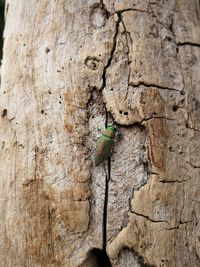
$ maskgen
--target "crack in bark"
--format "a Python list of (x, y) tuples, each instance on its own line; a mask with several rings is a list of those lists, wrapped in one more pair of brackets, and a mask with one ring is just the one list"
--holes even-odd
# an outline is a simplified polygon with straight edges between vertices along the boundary
[(190, 42), (188, 41), (184, 41), (186, 42), (178, 42), (177, 45), (180, 46), (186, 46), (187, 45), (196, 47), (200, 47), (200, 43)]
[(52, 258), (55, 258), (54, 248), (54, 244), (53, 240), (54, 241), (52, 237), (53, 235), (52, 227), (52, 223), (51, 212), (50, 207), (48, 207), (48, 216), (49, 230), (49, 240), (50, 244), (48, 245), (50, 245), (50, 249), (51, 249), (53, 256), (52, 254)]
[(158, 182), (163, 183), (167, 183), (171, 184), (178, 183), (183, 183), (191, 180), (191, 178), (189, 178), (185, 180), (167, 180), (169, 181), (165, 180), (161, 180)]
[[(193, 262), (191, 259), (191, 255), (190, 250), (188, 245), (189, 241), (188, 234), (188, 229), (189, 228), (185, 227), (185, 234), (186, 234), (185, 238), (186, 242), (186, 246), (188, 253), (190, 265), (188, 266), (192, 266), (192, 262)], [(183, 223), (181, 224), (187, 224), (187, 222)], [(189, 221), (188, 222), (189, 224)]]
[(149, 11), (148, 10), (144, 10), (135, 8), (126, 8), (128, 9), (124, 9), (115, 11), (116, 12), (112, 14), (114, 15), (115, 14), (123, 14), (121, 13), (132, 11), (137, 12), (148, 13), (149, 15)]
[(106, 173), (105, 180), (105, 194), (104, 201), (103, 218), (103, 243), (102, 248), (105, 252), (106, 251), (107, 237), (107, 214), (108, 200), (108, 196), (109, 182), (108, 184), (109, 180), (109, 169), (108, 172), (108, 176)]
[(130, 82), (129, 85), (129, 86), (136, 87), (140, 87), (138, 86), (142, 85), (146, 87), (154, 87), (160, 89), (168, 90), (173, 91), (181, 92), (181, 90), (175, 88), (169, 87), (164, 86), (152, 83), (145, 82), (141, 81), (140, 81), (137, 83)]
[[(132, 123), (125, 125), (127, 124), (121, 124), (119, 123), (117, 124), (126, 128), (139, 127), (144, 126), (142, 127), (146, 127), (143, 125), (144, 122), (149, 121), (153, 119), (163, 119), (171, 121), (176, 121), (176, 119), (170, 118), (163, 116), (154, 116), (147, 118), (143, 119), (140, 121), (136, 121)], [(155, 174), (157, 173), (153, 173), (151, 174)]]
[(183, 193), (183, 197), (181, 210), (180, 215), (179, 225), (182, 221), (182, 218), (181, 220), (183, 213), (183, 212), (185, 205), (185, 185), (183, 182), (183, 191), (182, 189)]
[(31, 182), (37, 180), (37, 176), (38, 164), (37, 159), (38, 161), (38, 156), (39, 148), (36, 146), (35, 145), (34, 152), (35, 152), (34, 155), (35, 168), (34, 169), (34, 179), (31, 179)]
[[(128, 51), (127, 58), (128, 56), (128, 64), (130, 64), (131, 63), (129, 55), (130, 55), (130, 51), (128, 39), (128, 34), (130, 37), (132, 42), (132, 40), (130, 32), (127, 31), (126, 26), (122, 18), (121, 14), (120, 13), (119, 17), (124, 29), (125, 34), (126, 38), (127, 45)], [(130, 78), (130, 66), (129, 68), (129, 76)], [(129, 83), (129, 78), (128, 80)]]
[(191, 221), (180, 221), (178, 225), (170, 228), (166, 228), (166, 230), (175, 230), (180, 228), (180, 224), (181, 225), (187, 224), (193, 222)]
[(117, 43), (117, 37), (119, 32), (119, 28), (120, 20), (121, 22), (119, 15), (118, 17), (118, 21), (116, 23), (116, 28), (115, 33), (113, 39), (113, 45), (111, 51), (110, 56), (108, 60), (106, 65), (104, 67), (102, 77), (102, 85), (100, 89), (103, 90), (106, 86), (106, 76), (107, 70), (110, 66), (115, 52)]
[(192, 128), (194, 127), (187, 126), (186, 128), (191, 130), (199, 132), (200, 130), (200, 129)]
[[(108, 202), (109, 186), (109, 182), (111, 175), (111, 159), (112, 158), (108, 157), (108, 171), (106, 175), (105, 176), (105, 196), (104, 200), (103, 219), (103, 240), (102, 248), (106, 253), (107, 237), (107, 214)], [(101, 92), (106, 86), (106, 78), (107, 70), (110, 66), (112, 62), (114, 54), (116, 49), (118, 33), (119, 33), (119, 25), (121, 20), (119, 14), (118, 17), (118, 21), (116, 22), (116, 26), (115, 33), (113, 39), (113, 45), (111, 51), (110, 56), (108, 60), (106, 65), (104, 67), (102, 77), (102, 81)], [(107, 128), (108, 124), (108, 112), (105, 103), (105, 109), (106, 117), (105, 124), (105, 128)]]
[(153, 116), (151, 117), (142, 119), (139, 123), (142, 124), (144, 124), (142, 123), (153, 119), (163, 119), (173, 121), (177, 120), (175, 119), (170, 118), (163, 116)]
[(128, 38), (128, 34), (130, 37), (132, 42), (132, 40), (130, 32), (127, 31), (126, 26), (122, 18), (121, 14), (120, 13), (119, 17), (123, 26), (126, 38), (127, 47), (128, 51), (127, 57), (128, 61), (128, 69), (129, 67), (128, 72), (127, 87), (125, 98), (124, 101), (125, 102), (128, 96), (129, 88), (130, 79), (131, 73), (130, 62), (131, 64), (130, 55), (130, 50)]
[(28, 186), (32, 183), (36, 181), (35, 177), (34, 179), (28, 179), (23, 182), (23, 186)]
[(199, 169), (200, 169), (200, 166), (194, 164), (190, 162), (186, 161), (186, 163), (190, 164), (192, 167), (196, 169), (196, 168)]
[(131, 210), (131, 213), (135, 214), (137, 216), (142, 217), (146, 219), (151, 222), (156, 223), (165, 223), (169, 224), (169, 222), (165, 220), (155, 220), (151, 218), (147, 215), (145, 215), (140, 213), (134, 212), (136, 211)]

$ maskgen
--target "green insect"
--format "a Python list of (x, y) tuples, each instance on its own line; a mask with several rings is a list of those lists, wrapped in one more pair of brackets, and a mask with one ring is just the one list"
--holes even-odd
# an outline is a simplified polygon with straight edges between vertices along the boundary
[(104, 162), (108, 157), (110, 154), (114, 144), (116, 132), (116, 127), (112, 125), (110, 126), (108, 126), (102, 133), (98, 141), (95, 153), (95, 165), (97, 166)]

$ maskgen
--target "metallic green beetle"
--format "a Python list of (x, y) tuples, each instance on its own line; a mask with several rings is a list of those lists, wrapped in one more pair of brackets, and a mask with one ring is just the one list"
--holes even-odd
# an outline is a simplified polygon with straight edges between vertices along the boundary
[(108, 126), (102, 133), (98, 141), (95, 153), (95, 165), (97, 166), (104, 162), (107, 159), (111, 152), (112, 148), (114, 144), (116, 132), (116, 127), (112, 125), (110, 126)]

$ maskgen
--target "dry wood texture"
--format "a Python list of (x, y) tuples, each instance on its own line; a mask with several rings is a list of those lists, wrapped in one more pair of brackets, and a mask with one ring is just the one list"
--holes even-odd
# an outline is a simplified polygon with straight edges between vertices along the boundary
[[(148, 266), (177, 267), (200, 266), (200, 156), (200, 4), (198, 0), (123, 0), (106, 0), (98, 2), (94, 0), (60, 0), (54, 1), (18, 0), (7, 0), (5, 13), (6, 21), (3, 63), (1, 71), (0, 113), (0, 261), (2, 267), (48, 267), (109, 266), (118, 267), (131, 266), (135, 267)], [(95, 142), (106, 123), (115, 122), (121, 135), (110, 162), (97, 167), (94, 166), (92, 152), (95, 147)]]

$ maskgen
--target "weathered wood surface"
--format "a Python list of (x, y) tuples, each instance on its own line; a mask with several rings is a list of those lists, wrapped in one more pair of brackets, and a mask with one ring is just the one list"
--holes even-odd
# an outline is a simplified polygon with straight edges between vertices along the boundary
[[(8, 0), (6, 6), (6, 21), (3, 66), (1, 72), (0, 111), (0, 143), (0, 261), (2, 267), (25, 266), (38, 267), (69, 266), (98, 266), (94, 253), (90, 255), (93, 248), (106, 249), (113, 267), (132, 266), (155, 266), (184, 267), (200, 265), (200, 182), (199, 178), (200, 166), (200, 74), (200, 1), (173, 0), (167, 1), (152, 0), (146, 1), (133, 0), (97, 2), (93, 0), (65, 1)], [(115, 147), (115, 152), (112, 157), (110, 174), (106, 163), (99, 167), (94, 167), (92, 153), (95, 146), (95, 141), (106, 122), (112, 122), (112, 117), (122, 135)]]

